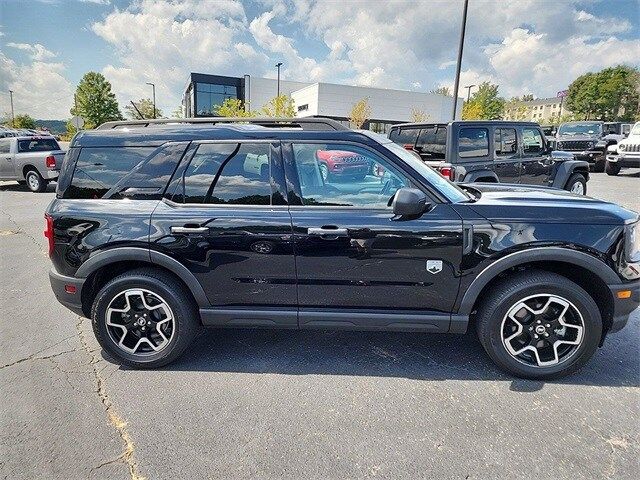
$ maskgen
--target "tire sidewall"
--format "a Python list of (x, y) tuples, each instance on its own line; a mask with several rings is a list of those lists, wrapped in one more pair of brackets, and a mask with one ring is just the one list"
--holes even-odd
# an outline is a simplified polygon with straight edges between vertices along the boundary
[[(39, 173), (33, 170), (29, 170), (25, 176), (25, 178), (26, 184), (30, 191), (35, 192), (41, 192), (43, 189), (44, 180), (42, 178), (39, 174)], [(38, 187), (34, 189), (29, 181), (29, 177), (34, 177), (38, 182)]]
[(582, 184), (583, 190), (583, 191), (582, 195), (586, 195), (587, 191), (587, 183), (585, 178), (580, 174), (576, 174), (572, 175), (567, 185), (567, 189), (570, 193), (572, 190), (573, 186), (577, 183), (578, 183)]
[[(144, 276), (137, 276), (134, 275), (116, 279), (105, 286), (97, 295), (92, 308), (92, 324), (95, 336), (102, 347), (113, 357), (123, 363), (140, 367), (157, 367), (169, 363), (179, 356), (190, 342), (191, 338), (187, 333), (188, 327), (187, 323), (193, 322), (193, 313), (181, 295), (182, 291), (177, 291), (164, 283)], [(142, 356), (132, 354), (121, 349), (116, 345), (107, 331), (106, 320), (106, 311), (113, 298), (124, 291), (133, 288), (142, 288), (157, 294), (165, 300), (171, 309), (174, 317), (174, 332), (170, 343), (160, 351), (149, 355)]]
[[(498, 365), (520, 376), (531, 378), (550, 378), (562, 376), (580, 367), (593, 355), (599, 343), (602, 330), (602, 320), (597, 306), (591, 297), (579, 287), (573, 288), (562, 285), (537, 285), (516, 289), (502, 298), (499, 305), (493, 312), (488, 326), (488, 330), (485, 334), (490, 345), (488, 352)], [(522, 299), (537, 294), (557, 295), (568, 300), (579, 310), (584, 322), (584, 335), (582, 343), (569, 359), (556, 365), (545, 367), (533, 367), (520, 362), (513, 357), (506, 349), (502, 341), (501, 331), (502, 321), (510, 308)]]

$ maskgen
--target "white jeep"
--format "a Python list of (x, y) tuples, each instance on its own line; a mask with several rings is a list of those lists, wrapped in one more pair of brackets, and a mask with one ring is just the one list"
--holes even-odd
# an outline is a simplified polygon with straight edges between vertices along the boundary
[(609, 146), (607, 150), (605, 170), (608, 175), (617, 175), (621, 169), (626, 167), (635, 168), (640, 168), (640, 122), (636, 122), (633, 126), (629, 135), (626, 139), (622, 140), (616, 144)]

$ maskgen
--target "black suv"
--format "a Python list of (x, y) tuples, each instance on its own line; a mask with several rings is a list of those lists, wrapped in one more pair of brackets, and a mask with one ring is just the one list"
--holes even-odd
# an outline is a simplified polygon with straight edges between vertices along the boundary
[[(503, 369), (526, 378), (553, 378), (575, 371), (590, 358), (609, 332), (620, 330), (640, 301), (640, 230), (637, 214), (610, 203), (554, 190), (480, 183), (462, 188), (445, 179), (406, 150), (376, 133), (351, 130), (326, 119), (250, 120), (251, 124), (237, 124), (237, 119), (184, 120), (110, 123), (75, 135), (63, 164), (56, 194), (45, 215), (51, 262), (50, 284), (59, 301), (78, 314), (92, 319), (94, 332), (102, 347), (121, 363), (137, 367), (158, 367), (175, 360), (187, 347), (201, 326), (232, 327), (323, 328), (463, 333), (473, 326), (490, 357)], [(370, 173), (324, 180), (319, 160), (333, 156), (336, 162), (367, 158)]]
[[(556, 136), (556, 149), (571, 152), (577, 159), (587, 161), (594, 172), (603, 172), (605, 168), (607, 148), (615, 144), (627, 137), (631, 124), (614, 123), (616, 122), (606, 123), (599, 121), (574, 121), (561, 124), (558, 129)], [(623, 126), (629, 126), (629, 128), (623, 130)]]
[(414, 123), (394, 125), (390, 130), (389, 139), (416, 153), (429, 165), (451, 180), (458, 182), (497, 182), (559, 188), (585, 195), (589, 176), (588, 162), (576, 161), (571, 154), (553, 151), (538, 123), (505, 121), (455, 121), (447, 124)]

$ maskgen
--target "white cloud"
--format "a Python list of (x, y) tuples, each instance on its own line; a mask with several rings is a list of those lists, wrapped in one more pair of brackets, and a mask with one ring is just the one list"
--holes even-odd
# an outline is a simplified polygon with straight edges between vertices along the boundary
[(41, 61), (52, 58), (56, 57), (56, 54), (47, 49), (42, 45), (38, 43), (34, 44), (19, 43), (9, 42), (7, 46), (28, 52), (32, 59), (37, 61)]
[[(37, 119), (61, 119), (70, 117), (69, 110), (73, 101), (73, 88), (69, 81), (64, 77), (65, 67), (62, 63), (35, 61), (31, 63), (20, 64), (7, 57), (4, 53), (0, 52), (0, 88), (1, 92), (13, 91), (15, 114), (28, 114)], [(6, 95), (0, 95), (0, 113), (10, 112), (10, 98)]]

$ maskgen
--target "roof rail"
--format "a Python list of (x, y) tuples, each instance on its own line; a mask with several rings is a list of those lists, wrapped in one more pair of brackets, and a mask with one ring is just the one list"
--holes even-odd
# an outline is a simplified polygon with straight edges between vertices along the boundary
[(115, 121), (106, 122), (97, 127), (97, 130), (117, 129), (129, 127), (137, 128), (179, 124), (209, 124), (213, 125), (225, 123), (247, 123), (274, 128), (300, 128), (304, 130), (329, 131), (332, 130), (339, 131), (350, 130), (349, 128), (335, 120), (327, 118), (317, 117), (293, 118), (282, 118), (260, 117), (245, 118), (241, 117), (203, 117), (199, 118), (154, 119)]

